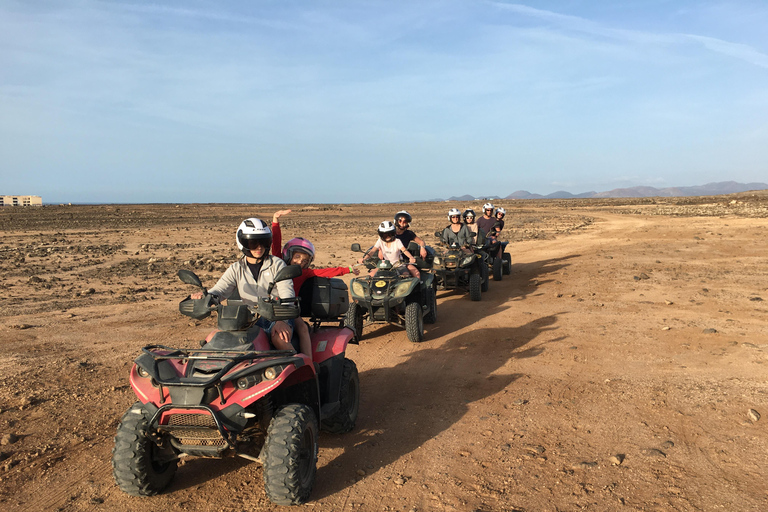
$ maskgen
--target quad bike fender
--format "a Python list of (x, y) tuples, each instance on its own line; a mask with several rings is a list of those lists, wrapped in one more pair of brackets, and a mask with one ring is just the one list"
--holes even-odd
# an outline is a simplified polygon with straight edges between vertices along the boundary
[(394, 293), (390, 298), (390, 304), (396, 303), (403, 300), (407, 297), (410, 296), (417, 287), (420, 286), (420, 280), (415, 278), (411, 278), (409, 286), (408, 286), (403, 293), (403, 288), (399, 288), (399, 286), (395, 288), (399, 291), (395, 297)]
[(340, 395), (343, 377), (344, 354), (340, 354), (329, 358), (318, 364), (318, 383), (320, 395), (321, 411), (320, 419), (331, 416), (338, 409), (340, 402)]
[(354, 336), (354, 332), (348, 326), (343, 328), (327, 329), (322, 329), (311, 334), (312, 345), (313, 349), (313, 360), (317, 363), (321, 363), (331, 358), (336, 357), (345, 353), (347, 346), (352, 340)]
[(422, 276), (422, 280), (424, 284), (424, 286), (428, 289), (434, 286), (435, 274), (434, 274), (430, 272), (425, 272), (421, 274)]

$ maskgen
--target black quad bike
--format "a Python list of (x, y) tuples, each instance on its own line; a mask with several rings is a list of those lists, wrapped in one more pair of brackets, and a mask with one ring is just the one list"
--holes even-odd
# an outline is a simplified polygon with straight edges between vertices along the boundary
[[(511, 255), (505, 252), (508, 242), (506, 241), (500, 241), (494, 237), (487, 237), (482, 251), (486, 253), (486, 260), (494, 281), (501, 281), (503, 275), (509, 275), (511, 272)], [(502, 257), (498, 257), (499, 247), (501, 247)]]
[(432, 269), (434, 273), (438, 289), (462, 289), (469, 292), (469, 296), (472, 301), (481, 301), (482, 293), (488, 289), (488, 266), (484, 259), (486, 255), (477, 247), (472, 247), (474, 253), (467, 253), (458, 243), (446, 244), (442, 239), (442, 232), (438, 231), (435, 235), (443, 245), (437, 249), (432, 264)]
[[(112, 456), (113, 475), (119, 487), (126, 493), (137, 496), (153, 496), (168, 486), (174, 475), (180, 458), (190, 456), (219, 458), (235, 455), (262, 464), (266, 494), (275, 503), (281, 505), (301, 504), (308, 500), (316, 475), (319, 428), (336, 434), (351, 431), (357, 419), (359, 402), (359, 380), (356, 364), (344, 355), (354, 333), (342, 325), (348, 303), (345, 284), (341, 280), (315, 278), (315, 283), (304, 283), (301, 300), (307, 307), (304, 313), (312, 323), (311, 335), (314, 364), (306, 355), (289, 350), (274, 350), (265, 332), (253, 322), (258, 316), (272, 321), (299, 317), (299, 299), (262, 299), (255, 307), (230, 298), (226, 305), (216, 304), (215, 297), (207, 293), (198, 277), (190, 271), (180, 270), (179, 277), (186, 283), (203, 288), (203, 298), (195, 300), (188, 297), (179, 304), (181, 314), (201, 320), (217, 310), (217, 328), (196, 348), (173, 348), (161, 345), (145, 345), (130, 371), (130, 383), (139, 400), (127, 410), (118, 426)], [(280, 270), (270, 288), (277, 282), (299, 276), (302, 269), (292, 264)], [(319, 327), (324, 320), (336, 324), (332, 327)]]
[[(346, 325), (355, 330), (357, 340), (361, 339), (364, 326), (373, 324), (386, 323), (405, 328), (408, 339), (412, 342), (422, 342), (424, 335), (424, 323), (434, 324), (437, 319), (437, 308), (435, 276), (428, 271), (430, 266), (429, 257), (426, 261), (416, 257), (416, 265), (420, 270), (421, 278), (416, 278), (401, 274), (401, 263), (394, 265), (386, 260), (380, 260), (374, 257), (365, 261), (369, 270), (377, 269), (373, 277), (368, 275), (355, 278), (350, 281), (350, 295), (352, 300), (346, 315)], [(409, 252), (418, 254), (418, 246), (411, 241)], [(355, 243), (350, 249), (356, 252), (363, 252), (359, 244)]]

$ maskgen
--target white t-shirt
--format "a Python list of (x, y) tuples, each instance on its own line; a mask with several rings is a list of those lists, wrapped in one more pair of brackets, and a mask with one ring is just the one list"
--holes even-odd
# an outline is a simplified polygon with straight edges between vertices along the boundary
[(373, 247), (379, 249), (383, 252), (384, 258), (394, 264), (400, 260), (401, 253), (406, 249), (399, 239), (395, 239), (393, 242), (387, 243), (380, 239), (379, 239)]

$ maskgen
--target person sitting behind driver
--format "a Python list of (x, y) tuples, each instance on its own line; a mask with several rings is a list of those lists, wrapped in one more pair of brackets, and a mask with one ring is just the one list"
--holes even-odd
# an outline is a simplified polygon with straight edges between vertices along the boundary
[(412, 241), (419, 245), (419, 251), (421, 259), (426, 259), (427, 257), (426, 243), (411, 230), (409, 228), (412, 221), (412, 216), (405, 210), (401, 210), (395, 214), (394, 219), (395, 231), (396, 238), (402, 242), (403, 246), (407, 248)]
[[(281, 256), (285, 263), (299, 265), (302, 269), (302, 275), (293, 279), (294, 294), (299, 295), (301, 287), (306, 280), (312, 277), (337, 277), (350, 273), (359, 274), (359, 270), (355, 267), (308, 268), (315, 258), (315, 247), (308, 239), (297, 237), (290, 240), (280, 249), (282, 235), (279, 221), (280, 217), (291, 212), (291, 210), (279, 210), (273, 215), (272, 226), (273, 237), (272, 246), (272, 252), (274, 256)], [(301, 352), (308, 356), (312, 360), (312, 353), (311, 340), (308, 326), (302, 318), (293, 325), (299, 338)]]
[[(378, 232), (379, 238), (371, 250), (358, 261), (362, 263), (367, 259), (372, 257), (371, 253), (375, 248), (378, 252), (378, 258), (381, 260), (387, 260), (394, 265), (401, 260), (401, 255), (405, 255), (410, 263), (407, 266), (405, 271), (400, 271), (403, 273), (408, 272), (412, 277), (419, 278), (420, 274), (419, 270), (414, 266), (415, 258), (396, 237), (394, 224), (390, 221), (383, 221), (378, 228)], [(372, 269), (370, 273), (371, 277), (375, 274), (377, 269)]]
[[(256, 305), (259, 299), (268, 297), (268, 289), (278, 271), (287, 265), (282, 259), (268, 254), (273, 236), (268, 225), (258, 218), (247, 218), (239, 225), (236, 234), (236, 244), (244, 255), (231, 265), (208, 293), (219, 297), (219, 300), (228, 298), (237, 290), (242, 301), (249, 305)], [(279, 350), (297, 350), (291, 343), (294, 323), (292, 319), (282, 321), (270, 322), (260, 317), (256, 322), (270, 338), (273, 346)], [(277, 282), (270, 296), (277, 298), (295, 298), (292, 280)], [(200, 299), (204, 296), (202, 291), (191, 295), (191, 299)]]
[(463, 212), (462, 216), (464, 220), (465, 226), (472, 232), (476, 235), (473, 242), (475, 245), (483, 247), (486, 237), (486, 230), (482, 229), (479, 224), (475, 222), (475, 213), (473, 209), (468, 208)]

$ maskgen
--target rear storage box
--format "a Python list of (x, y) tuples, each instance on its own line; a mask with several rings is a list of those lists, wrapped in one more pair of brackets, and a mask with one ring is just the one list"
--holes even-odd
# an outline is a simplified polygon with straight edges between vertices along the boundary
[(334, 319), (345, 315), (349, 306), (348, 289), (346, 283), (340, 279), (319, 277), (313, 277), (304, 283), (301, 290), (301, 315), (307, 317), (314, 317), (320, 319)]

